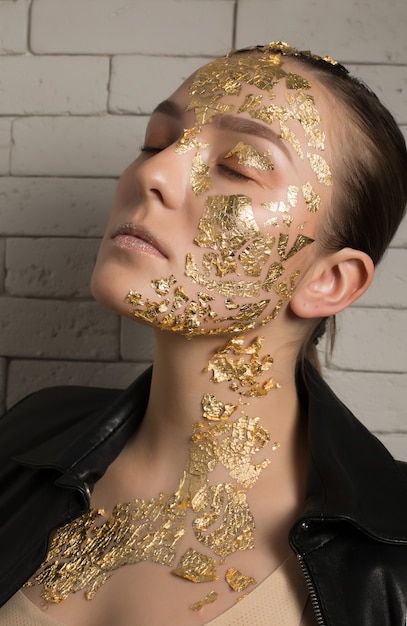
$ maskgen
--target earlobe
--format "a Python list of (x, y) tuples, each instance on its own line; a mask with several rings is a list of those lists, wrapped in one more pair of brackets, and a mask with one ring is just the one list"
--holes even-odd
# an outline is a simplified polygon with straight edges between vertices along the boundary
[(290, 308), (298, 317), (309, 318), (326, 317), (336, 314), (351, 304), (363, 294), (370, 284), (374, 274), (374, 266), (370, 257), (362, 251), (346, 248), (339, 251), (323, 257), (318, 258), (299, 284), (290, 301)]

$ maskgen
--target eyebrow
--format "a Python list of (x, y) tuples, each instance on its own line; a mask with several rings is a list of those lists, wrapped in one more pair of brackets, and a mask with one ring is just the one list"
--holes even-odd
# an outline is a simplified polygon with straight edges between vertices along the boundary
[(214, 125), (222, 129), (234, 131), (244, 134), (254, 135), (267, 140), (278, 146), (285, 154), (288, 159), (292, 162), (292, 157), (288, 148), (284, 143), (281, 137), (272, 129), (262, 124), (249, 119), (236, 117), (225, 113), (221, 115), (216, 116), (213, 121)]
[[(278, 146), (284, 153), (288, 159), (292, 162), (292, 156), (288, 148), (284, 143), (279, 134), (272, 129), (262, 124), (247, 118), (241, 118), (225, 113), (215, 116), (212, 123), (219, 128), (223, 130), (228, 130), (244, 134), (253, 135), (267, 140)], [(161, 113), (180, 120), (183, 118), (184, 112), (183, 108), (171, 100), (164, 100), (154, 109), (153, 113)]]
[(180, 119), (183, 117), (183, 109), (172, 100), (165, 100), (158, 104), (153, 111), (153, 113), (162, 113), (175, 118)]

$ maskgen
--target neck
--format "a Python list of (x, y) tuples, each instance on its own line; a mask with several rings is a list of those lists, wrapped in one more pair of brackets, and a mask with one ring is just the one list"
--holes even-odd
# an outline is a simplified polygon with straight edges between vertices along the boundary
[[(267, 338), (262, 342), (261, 333), (253, 331), (238, 339), (229, 337), (200, 337), (188, 340), (181, 336), (167, 332), (157, 331), (156, 346), (150, 399), (140, 435), (139, 441), (143, 441), (144, 449), (149, 451), (150, 459), (174, 458), (173, 453), (183, 445), (187, 447), (190, 442), (193, 425), (203, 421), (203, 399), (211, 395), (219, 402), (237, 407), (229, 419), (234, 421), (243, 412), (248, 415), (260, 417), (262, 426), (269, 430), (272, 438), (278, 440), (287, 450), (292, 448), (299, 419), (300, 410), (295, 383), (295, 353), (284, 346), (277, 346), (273, 354)], [(239, 343), (233, 347), (230, 341)]]

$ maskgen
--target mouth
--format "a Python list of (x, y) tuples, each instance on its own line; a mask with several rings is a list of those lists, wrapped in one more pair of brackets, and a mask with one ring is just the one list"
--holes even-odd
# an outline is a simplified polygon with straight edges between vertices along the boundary
[(153, 234), (144, 226), (130, 223), (120, 225), (117, 229), (116, 229), (111, 237), (113, 244), (123, 249), (129, 249), (138, 252), (160, 257), (168, 258), (168, 256), (161, 244)]

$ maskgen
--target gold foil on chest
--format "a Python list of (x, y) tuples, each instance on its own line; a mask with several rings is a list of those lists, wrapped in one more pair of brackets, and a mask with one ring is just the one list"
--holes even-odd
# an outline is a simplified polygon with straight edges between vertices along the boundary
[(240, 571), (233, 567), (227, 569), (226, 576), (226, 580), (230, 587), (235, 591), (240, 592), (246, 590), (250, 585), (256, 584), (256, 580), (249, 576), (243, 575)]
[[(234, 337), (214, 355), (207, 367), (215, 383), (228, 382), (238, 395), (238, 403), (224, 403), (213, 394), (207, 393), (202, 397), (202, 421), (194, 424), (188, 456), (178, 488), (173, 495), (160, 494), (157, 498), (146, 500), (136, 499), (129, 503), (116, 505), (108, 517), (102, 509), (90, 512), (57, 530), (46, 558), (34, 581), (42, 587), (41, 595), (46, 603), (62, 601), (71, 593), (83, 590), (87, 599), (92, 599), (117, 568), (146, 561), (173, 567), (181, 541), (184, 536), (188, 510), (192, 516), (192, 529), (198, 546), (203, 546), (212, 552), (213, 556), (191, 546), (180, 556), (172, 573), (195, 583), (217, 581), (217, 567), (238, 551), (252, 550), (254, 546), (255, 521), (247, 499), (247, 492), (254, 486), (260, 475), (270, 464), (270, 458), (255, 460), (260, 452), (268, 449), (271, 453), (277, 449), (278, 442), (271, 443), (270, 433), (260, 423), (260, 417), (251, 417), (243, 411), (236, 419), (232, 419), (239, 406), (249, 406), (240, 399), (264, 385), (258, 377), (272, 366), (271, 355), (260, 355), (263, 339), (259, 336), (246, 345), (244, 336)], [(229, 568), (226, 579), (232, 590), (240, 591), (256, 582), (253, 578), (244, 576), (236, 568)], [(227, 470), (230, 481), (211, 484), (211, 473), (220, 465)], [(216, 599), (218, 593), (213, 592), (191, 607), (195, 610)], [(155, 284), (157, 290), (166, 292), (170, 279)]]
[(218, 579), (217, 572), (217, 565), (216, 560), (195, 550), (190, 547), (182, 556), (176, 567), (171, 573), (196, 583), (203, 582), (214, 581)]

